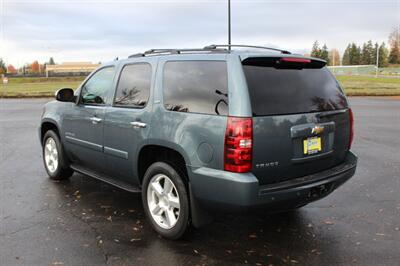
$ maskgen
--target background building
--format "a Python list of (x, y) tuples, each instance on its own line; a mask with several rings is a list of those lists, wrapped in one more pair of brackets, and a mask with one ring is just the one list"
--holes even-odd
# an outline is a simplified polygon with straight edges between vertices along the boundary
[(99, 66), (99, 64), (95, 64), (88, 62), (64, 62), (60, 64), (50, 65), (46, 65), (46, 70), (45, 68), (46, 75), (47, 77), (52, 76), (82, 76), (87, 75), (90, 73)]

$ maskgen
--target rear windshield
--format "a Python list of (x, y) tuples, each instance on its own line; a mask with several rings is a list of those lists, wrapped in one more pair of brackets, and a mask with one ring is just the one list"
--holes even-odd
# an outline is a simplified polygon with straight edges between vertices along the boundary
[(337, 81), (327, 68), (293, 69), (280, 69), (268, 66), (257, 66), (248, 64), (243, 66), (244, 71), (246, 78), (252, 105), (253, 115), (257, 116), (304, 113), (335, 110), (347, 108), (347, 101)]

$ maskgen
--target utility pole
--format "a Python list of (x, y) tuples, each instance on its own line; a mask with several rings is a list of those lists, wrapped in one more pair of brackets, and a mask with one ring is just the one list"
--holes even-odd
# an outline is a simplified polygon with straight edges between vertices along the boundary
[(376, 74), (375, 76), (377, 79), (378, 75), (379, 61), (379, 45), (377, 45), (377, 49), (376, 62)]
[(228, 49), (231, 50), (231, 0), (228, 0)]

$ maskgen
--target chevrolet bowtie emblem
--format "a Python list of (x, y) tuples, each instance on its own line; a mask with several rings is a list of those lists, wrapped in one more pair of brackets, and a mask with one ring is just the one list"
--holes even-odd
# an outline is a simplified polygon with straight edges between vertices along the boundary
[(320, 134), (324, 131), (324, 127), (323, 126), (319, 126), (317, 125), (313, 127), (311, 133), (314, 134)]

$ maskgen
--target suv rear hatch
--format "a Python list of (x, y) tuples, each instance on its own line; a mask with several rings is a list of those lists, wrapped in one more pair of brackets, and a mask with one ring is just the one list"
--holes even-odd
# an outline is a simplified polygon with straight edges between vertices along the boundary
[(278, 182), (311, 174), (333, 167), (343, 161), (349, 148), (350, 142), (350, 112), (346, 98), (339, 84), (333, 76), (325, 66), (325, 62), (320, 60), (291, 57), (251, 57), (242, 61), (243, 68), (248, 86), (253, 115), (253, 148), (252, 171), (259, 180), (261, 185)]

